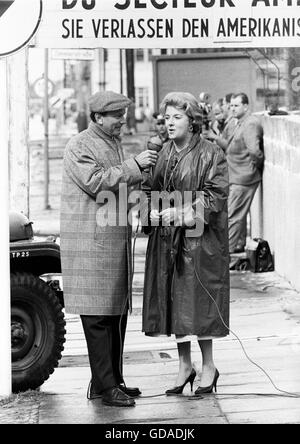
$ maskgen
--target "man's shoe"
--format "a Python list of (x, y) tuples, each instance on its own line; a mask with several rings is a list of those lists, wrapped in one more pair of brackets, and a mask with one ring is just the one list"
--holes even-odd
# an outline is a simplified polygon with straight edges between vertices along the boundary
[(127, 395), (118, 387), (113, 387), (113, 388), (106, 390), (102, 393), (102, 403), (108, 406), (123, 407), (131, 407), (135, 406), (135, 401)]
[(124, 384), (120, 384), (119, 387), (120, 390), (124, 393), (130, 397), (135, 398), (141, 395), (143, 393), (138, 389), (140, 388), (134, 387), (128, 387)]
[[(136, 398), (142, 394), (138, 387), (128, 387), (123, 384), (119, 384), (119, 389), (128, 396), (132, 398)], [(87, 391), (87, 399), (92, 400), (102, 398), (102, 393), (97, 392), (91, 379)]]
[(102, 393), (98, 393), (95, 389), (92, 380), (91, 380), (88, 387), (87, 392), (87, 398), (88, 400), (92, 400), (102, 398)]

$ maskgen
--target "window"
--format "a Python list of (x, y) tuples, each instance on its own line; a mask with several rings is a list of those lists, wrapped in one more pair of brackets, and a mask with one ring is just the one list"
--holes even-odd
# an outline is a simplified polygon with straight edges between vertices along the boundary
[(147, 87), (138, 87), (140, 88), (136, 88), (136, 106), (139, 107), (145, 108), (148, 106), (149, 100), (149, 88)]
[(136, 52), (136, 61), (139, 62), (143, 62), (145, 57), (144, 56), (144, 49), (137, 49)]

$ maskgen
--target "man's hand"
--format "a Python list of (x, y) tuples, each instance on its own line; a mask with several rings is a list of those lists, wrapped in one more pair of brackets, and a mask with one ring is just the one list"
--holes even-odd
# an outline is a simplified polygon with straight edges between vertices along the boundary
[(210, 140), (214, 140), (218, 139), (218, 135), (211, 129), (210, 128), (207, 132), (206, 130), (206, 133), (204, 137), (210, 139)]
[(154, 166), (156, 163), (158, 158), (158, 154), (156, 151), (152, 150), (148, 150), (144, 151), (135, 157), (135, 159), (138, 164), (142, 170)]

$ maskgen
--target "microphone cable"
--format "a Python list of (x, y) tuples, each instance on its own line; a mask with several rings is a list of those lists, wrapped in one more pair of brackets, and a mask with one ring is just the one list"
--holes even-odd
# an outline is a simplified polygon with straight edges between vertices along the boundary
[[(198, 271), (194, 265), (194, 271), (197, 279), (200, 284), (209, 297), (213, 302), (216, 307), (219, 317), (222, 323), (225, 327), (238, 341), (248, 361), (262, 371), (269, 380), (273, 386), (278, 392), (283, 393), (287, 397), (291, 397), (300, 398), (300, 393), (296, 392), (291, 392), (283, 390), (276, 385), (273, 380), (264, 368), (257, 363), (252, 359), (249, 356), (244, 346), (242, 341), (236, 333), (229, 328), (226, 324), (217, 304), (214, 298), (203, 283), (199, 276)], [(272, 394), (256, 394), (263, 396), (272, 396)], [(225, 394), (227, 397), (233, 394)], [(282, 396), (281, 394), (276, 396)], [(220, 393), (217, 395), (221, 395)], [(249, 394), (244, 394), (247, 395)]]
[[(124, 343), (122, 347), (122, 343), (123, 341), (122, 334), (122, 323), (123, 317), (128, 309), (129, 302), (128, 299), (128, 294), (127, 292), (127, 297), (125, 298), (123, 306), (121, 312), (119, 324), (119, 337), (120, 343), (119, 364), (119, 372), (123, 377), (123, 373), (122, 368), (123, 367), (122, 362), (123, 351)], [(132, 249), (132, 258), (131, 265), (132, 269), (130, 278), (131, 280), (130, 284), (130, 288), (132, 289), (135, 270), (135, 254), (136, 242), (140, 226), (140, 219), (138, 216), (138, 220), (136, 229), (134, 233), (134, 237)], [(124, 383), (124, 384), (126, 388), (126, 384)]]
[[(300, 392), (291, 392), (284, 390), (280, 388), (276, 385), (271, 377), (265, 369), (260, 365), (253, 360), (248, 354), (243, 344), (243, 342), (235, 332), (226, 324), (217, 304), (214, 298), (206, 287), (203, 283), (197, 271), (195, 264), (195, 257), (194, 259), (194, 269), (195, 275), (199, 283), (203, 289), (209, 297), (213, 302), (217, 310), (218, 315), (222, 323), (229, 332), (236, 338), (239, 343), (246, 358), (251, 364), (257, 367), (260, 371), (264, 373), (272, 385), (280, 394), (264, 393), (231, 393), (233, 394), (227, 393), (222, 394), (217, 392), (216, 396), (268, 396), (272, 397), (272, 396), (300, 398)], [(138, 218), (137, 228), (135, 232), (134, 237), (132, 252), (132, 283), (133, 279), (135, 270), (135, 253), (136, 243), (140, 226), (140, 219)], [(153, 398), (158, 397), (165, 396), (165, 393), (161, 394), (145, 396), (139, 396), (140, 399), (145, 398)], [(186, 397), (191, 400), (199, 399), (203, 399), (203, 395), (199, 396), (192, 396)]]

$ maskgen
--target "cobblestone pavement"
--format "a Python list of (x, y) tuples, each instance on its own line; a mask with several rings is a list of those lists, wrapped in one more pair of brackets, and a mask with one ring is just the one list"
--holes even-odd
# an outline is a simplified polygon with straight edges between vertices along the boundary
[(29, 391), (22, 394), (14, 395), (8, 399), (0, 401), (0, 424), (39, 424), (39, 412), (40, 404), (44, 396), (43, 394), (36, 391)]

